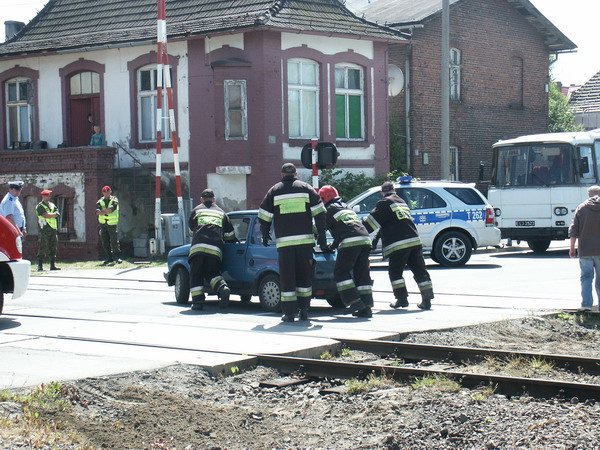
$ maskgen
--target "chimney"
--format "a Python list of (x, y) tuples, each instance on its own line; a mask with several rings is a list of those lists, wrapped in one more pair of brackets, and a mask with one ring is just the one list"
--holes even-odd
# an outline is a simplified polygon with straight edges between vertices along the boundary
[(17, 34), (24, 28), (25, 24), (25, 23), (17, 21), (6, 21), (4, 22), (5, 28), (5, 36), (6, 42)]

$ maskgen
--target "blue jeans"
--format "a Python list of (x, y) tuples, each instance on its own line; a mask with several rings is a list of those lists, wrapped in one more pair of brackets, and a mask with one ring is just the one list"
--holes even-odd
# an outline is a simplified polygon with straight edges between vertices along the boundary
[(592, 283), (594, 279), (594, 275), (596, 275), (595, 285), (596, 293), (600, 304), (600, 279), (599, 275), (600, 267), (600, 256), (594, 256), (590, 257), (580, 257), (579, 261), (581, 272), (580, 278), (581, 282), (582, 307), (591, 308), (593, 304)]

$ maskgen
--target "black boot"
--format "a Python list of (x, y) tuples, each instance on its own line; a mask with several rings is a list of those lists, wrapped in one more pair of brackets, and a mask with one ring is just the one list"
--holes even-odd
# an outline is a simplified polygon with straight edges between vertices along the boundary
[(362, 310), (366, 308), (366, 305), (360, 300), (358, 300), (348, 305), (345, 311), (346, 314), (352, 314), (355, 312)]
[(423, 310), (429, 310), (431, 307), (431, 299), (429, 298), (423, 298), (421, 303), (417, 304), (418, 308), (419, 308)]
[(219, 304), (219, 308), (221, 309), (225, 309), (227, 308), (229, 304), (230, 290), (228, 286), (227, 285), (223, 285), (218, 291), (218, 295), (220, 300)]
[(50, 261), (50, 269), (51, 271), (55, 271), (62, 270), (56, 266), (55, 263), (55, 261), (56, 260), (52, 259)]
[(310, 320), (308, 318), (308, 313), (307, 309), (299, 309), (299, 320), (304, 321)]
[(371, 318), (372, 316), (372, 311), (371, 307), (365, 307), (365, 308), (358, 311), (353, 312), (352, 314), (354, 317), (365, 318)]
[(397, 300), (393, 303), (390, 303), (390, 307), (394, 308), (395, 309), (402, 307), (408, 307), (409, 305), (408, 300), (405, 298), (401, 299), (395, 299)]
[(43, 268), (43, 261), (44, 260), (40, 259), (38, 261), (38, 266), (37, 270), (41, 272), (41, 271), (45, 270)]
[(282, 322), (294, 322), (295, 320), (295, 316), (292, 314), (284, 314), (282, 318), (281, 319)]
[(205, 295), (203, 294), (201, 295), (193, 296), (192, 298), (192, 302), (191, 309), (195, 311), (203, 310), (203, 308), (205, 300)]

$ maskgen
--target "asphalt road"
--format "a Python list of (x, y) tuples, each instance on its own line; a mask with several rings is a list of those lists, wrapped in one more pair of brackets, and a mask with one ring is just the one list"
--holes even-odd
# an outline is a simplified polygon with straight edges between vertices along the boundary
[(156, 368), (179, 362), (203, 365), (215, 373), (224, 372), (230, 365), (252, 365), (252, 353), (317, 355), (337, 344), (334, 339), (342, 337), (361, 339), (397, 339), (399, 334), (411, 331), (448, 328), (579, 307), (579, 270), (577, 261), (569, 259), (566, 245), (555, 245), (543, 255), (535, 255), (524, 247), (508, 251), (475, 254), (464, 268), (443, 268), (427, 259), (436, 294), (431, 311), (421, 311), (416, 306), (419, 300), (416, 284), (408, 271), (405, 276), (410, 294), (408, 310), (391, 310), (388, 305), (393, 299), (385, 264), (374, 263), (372, 270), (375, 303), (374, 316), (371, 320), (353, 318), (319, 300), (313, 300), (309, 323), (281, 324), (279, 315), (262, 312), (256, 298), (249, 304), (241, 304), (233, 295), (229, 310), (225, 313), (218, 309), (216, 299), (209, 301), (204, 311), (196, 312), (175, 302), (173, 291), (163, 280), (164, 268), (106, 268), (33, 274), (27, 294), (18, 300), (5, 299), (5, 311), (0, 320), (0, 389), (28, 386), (55, 380), (63, 380)]

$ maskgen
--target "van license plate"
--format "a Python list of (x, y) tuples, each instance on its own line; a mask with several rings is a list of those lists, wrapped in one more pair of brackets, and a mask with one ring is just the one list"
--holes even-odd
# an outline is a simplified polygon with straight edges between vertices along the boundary
[(516, 221), (516, 226), (528, 227), (535, 226), (535, 221)]

